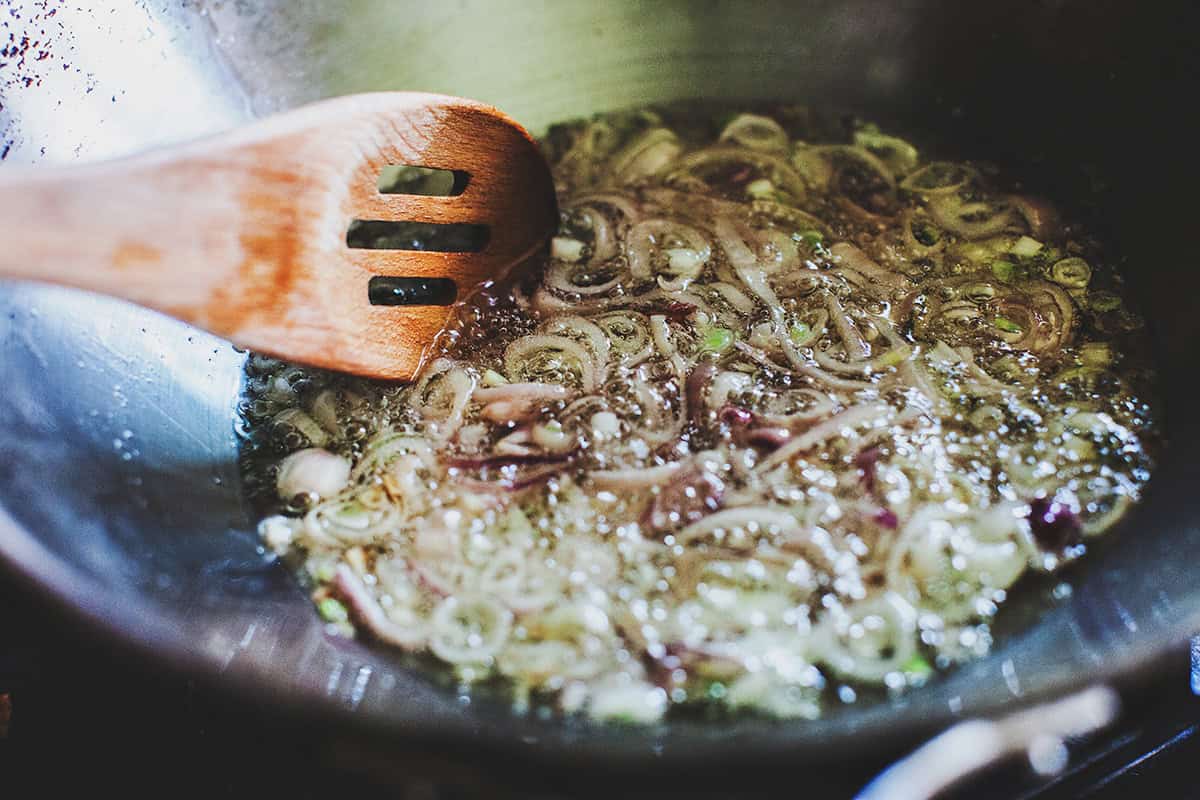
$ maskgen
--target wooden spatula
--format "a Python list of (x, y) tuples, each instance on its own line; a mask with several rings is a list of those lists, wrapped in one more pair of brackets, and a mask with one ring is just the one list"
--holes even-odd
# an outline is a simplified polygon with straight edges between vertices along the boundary
[[(317, 366), (388, 379), (410, 379), (424, 350), (447, 320), (450, 303), (538, 251), (558, 221), (550, 170), (527, 132), (498, 110), (466, 99), (419, 93), (378, 93), (338, 98), (285, 113), (216, 137), (115, 162), (74, 168), (0, 169), (0, 277), (53, 282), (120, 297), (179, 318), (250, 349)], [(359, 249), (351, 232), (383, 228), (393, 220), (463, 226), (477, 252)], [(376, 184), (387, 165), (409, 165), (456, 172), (457, 196), (381, 194)]]

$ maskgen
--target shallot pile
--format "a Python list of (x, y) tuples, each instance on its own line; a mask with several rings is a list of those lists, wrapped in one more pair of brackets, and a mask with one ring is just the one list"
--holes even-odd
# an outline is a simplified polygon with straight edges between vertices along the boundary
[(896, 692), (989, 649), (992, 618), (1022, 574), (1056, 570), (1123, 515), (1149, 477), (1154, 415), (1144, 398), (1149, 372), (1137, 358), (1142, 322), (1123, 302), (1119, 281), (1092, 238), (1050, 204), (980, 164), (929, 160), (909, 142), (855, 122), (820, 140), (801, 111), (733, 114), (718, 122), (645, 109), (559, 126), (546, 140), (559, 186), (562, 223), (546, 257), (467, 301), (414, 384), (395, 388), (251, 357), (246, 400), (248, 478), (275, 506), (259, 527), (267, 545), (297, 567), (330, 627), (449, 664), (459, 684), (495, 683), (510, 688), (516, 707), (549, 707), (598, 719), (650, 723), (681, 703), (812, 719), (828, 702), (851, 702), (868, 686)]

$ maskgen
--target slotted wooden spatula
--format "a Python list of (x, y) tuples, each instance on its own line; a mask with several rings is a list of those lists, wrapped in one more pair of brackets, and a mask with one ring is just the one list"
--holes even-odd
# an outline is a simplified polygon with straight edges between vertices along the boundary
[[(527, 132), (498, 110), (471, 100), (423, 93), (379, 93), (338, 98), (291, 111), (209, 139), (109, 163), (71, 168), (0, 169), (0, 277), (52, 282), (113, 295), (166, 313), (254, 350), (307, 364), (388, 379), (410, 379), (424, 350), (447, 320), (449, 306), (483, 281), (497, 278), (544, 245), (558, 221), (550, 170)], [(464, 226), (477, 252), (363, 249), (348, 245), (350, 229), (371, 230), (395, 221)], [(455, 171), (457, 196), (382, 194), (377, 187), (381, 170), (390, 164)]]

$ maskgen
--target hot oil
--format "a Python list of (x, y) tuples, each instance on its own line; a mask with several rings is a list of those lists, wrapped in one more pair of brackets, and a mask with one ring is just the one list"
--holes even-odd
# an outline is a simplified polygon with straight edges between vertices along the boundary
[(461, 304), (414, 386), (375, 384), (253, 357), (248, 365), (244, 460), (250, 489), (264, 507), (267, 543), (295, 563), (333, 629), (359, 632), (448, 663), (463, 686), (494, 682), (513, 690), (515, 702), (608, 719), (650, 721), (673, 709), (743, 710), (785, 717), (816, 717), (826, 704), (903, 690), (989, 650), (995, 615), (1021, 587), (1075, 560), (1135, 502), (1152, 469), (1156, 431), (1143, 327), (1098, 236), (1007, 173), (977, 161), (944, 162), (858, 118), (801, 108), (681, 106), (622, 113), (556, 127), (546, 137), (564, 216), (549, 256)]

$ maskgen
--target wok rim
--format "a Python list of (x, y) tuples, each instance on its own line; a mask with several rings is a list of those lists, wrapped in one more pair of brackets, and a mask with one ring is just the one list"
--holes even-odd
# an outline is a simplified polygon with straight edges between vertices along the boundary
[[(1112, 655), (1093, 669), (1075, 673), (1058, 670), (1037, 689), (1016, 697), (993, 694), (980, 699), (969, 713), (955, 713), (947, 706), (896, 714), (882, 701), (872, 708), (887, 717), (878, 724), (839, 727), (818, 737), (804, 735), (805, 722), (769, 723), (730, 742), (721, 737), (701, 740), (683, 733), (652, 735), (652, 728), (620, 727), (620, 738), (586, 736), (567, 741), (565, 737), (549, 735), (530, 743), (514, 735), (528, 718), (513, 714), (499, 721), (473, 718), (430, 725), (398, 714), (353, 711), (328, 696), (311, 695), (283, 687), (258, 667), (225, 669), (189, 644), (183, 630), (169, 623), (153, 605), (138, 597), (136, 608), (121, 608), (114, 592), (55, 557), (0, 506), (0, 572), (25, 585), (37, 599), (90, 636), (125, 650), (143, 667), (163, 666), (204, 686), (226, 699), (242, 698), (268, 702), (279, 717), (329, 723), (331, 733), (360, 735), (407, 750), (435, 750), (453, 758), (444, 748), (466, 744), (471, 748), (456, 755), (493, 762), (515, 769), (532, 764), (560, 769), (687, 771), (692, 774), (728, 770), (735, 762), (750, 765), (788, 764), (832, 759), (840, 764), (866, 760), (888, 750), (902, 755), (956, 722), (996, 716), (1043, 703), (1095, 685), (1133, 686), (1150, 681), (1200, 625), (1200, 615), (1187, 616), (1136, 648)], [(686, 746), (662, 748), (674, 737)], [(556, 722), (555, 731), (564, 732), (566, 727)]]

